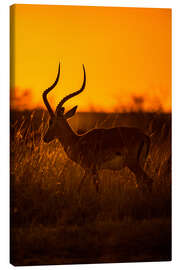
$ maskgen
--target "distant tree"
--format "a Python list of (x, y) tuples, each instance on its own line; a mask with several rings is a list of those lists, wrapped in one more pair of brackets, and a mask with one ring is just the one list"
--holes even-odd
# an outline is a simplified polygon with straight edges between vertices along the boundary
[(133, 106), (135, 110), (140, 111), (144, 110), (143, 109), (144, 99), (142, 96), (134, 96), (132, 97), (133, 101), (133, 105), (135, 106)]

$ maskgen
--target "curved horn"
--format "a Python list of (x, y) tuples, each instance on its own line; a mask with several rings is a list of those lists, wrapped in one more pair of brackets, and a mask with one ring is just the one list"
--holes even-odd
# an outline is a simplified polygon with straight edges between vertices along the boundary
[(48, 111), (50, 115), (50, 116), (54, 116), (54, 113), (47, 99), (47, 94), (55, 87), (58, 82), (60, 73), (60, 64), (59, 62), (58, 72), (55, 82), (50, 87), (44, 91), (42, 97), (43, 95), (43, 99), (45, 106), (46, 106)]
[(65, 102), (71, 98), (79, 94), (84, 90), (86, 83), (86, 74), (84, 64), (83, 66), (84, 76), (84, 80), (81, 88), (80, 89), (80, 90), (74, 92), (68, 95), (62, 99), (59, 103), (56, 108), (56, 113), (60, 110)]

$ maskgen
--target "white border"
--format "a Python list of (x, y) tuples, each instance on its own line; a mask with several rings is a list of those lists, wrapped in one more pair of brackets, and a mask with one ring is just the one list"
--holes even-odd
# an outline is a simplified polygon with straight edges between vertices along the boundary
[(96, 1), (90, 0), (67, 0), (63, 1), (59, 0), (60, 1), (48, 0), (36, 0), (28, 1), (24, 0), (20, 1), (11, 1), (9, 0), (10, 5), (11, 4), (15, 3), (18, 4), (41, 4), (60, 5), (69, 5), (94, 6), (112, 6), (131, 7), (145, 7), (168, 8), (172, 7), (172, 2), (176, 2), (175, 1), (161, 0), (148, 0), (146, 1), (138, 0), (132, 1), (134, 0), (128, 0), (124, 1), (120, 0), (94, 0)]
[[(137, 0), (126, 1), (116, 0), (97, 0), (93, 1), (87, 0), (77, 0), (51, 1), (44, 0), (24, 1), (12, 1), (2, 0), (0, 3), (0, 28), (1, 32), (0, 53), (0, 115), (1, 119), (0, 132), (1, 135), (0, 140), (0, 165), (0, 179), (1, 183), (0, 192), (0, 205), (1, 209), (0, 214), (0, 263), (1, 269), (9, 269), (13, 267), (9, 263), (9, 177), (9, 123), (9, 5), (16, 3), (27, 4), (35, 4), (80, 5), (103, 6), (139, 7), (173, 8), (173, 13), (173, 65), (173, 117), (173, 262), (153, 263), (140, 263), (110, 264), (88, 265), (58, 266), (51, 266), (51, 268), (59, 268), (64, 269), (68, 267), (75, 269), (79, 268), (84, 269), (92, 269), (96, 268), (107, 269), (111, 268), (116, 269), (129, 269), (133, 266), (133, 269), (144, 269), (145, 266), (148, 269), (158, 269), (161, 267), (164, 269), (175, 269), (180, 268), (180, 254), (179, 250), (180, 230), (180, 211), (179, 207), (180, 203), (180, 175), (178, 153), (180, 150), (180, 126), (179, 122), (180, 112), (180, 63), (180, 4), (178, 0), (151, 0), (147, 1)], [(43, 265), (38, 267), (31, 267), (35, 269), (44, 269)]]

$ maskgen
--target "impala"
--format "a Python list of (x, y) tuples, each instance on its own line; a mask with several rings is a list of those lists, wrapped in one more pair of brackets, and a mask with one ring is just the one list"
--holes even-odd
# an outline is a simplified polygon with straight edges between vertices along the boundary
[(148, 190), (151, 190), (153, 180), (145, 173), (143, 168), (149, 151), (150, 141), (149, 137), (143, 133), (140, 129), (132, 127), (118, 127), (107, 129), (101, 128), (97, 129), (93, 129), (81, 135), (76, 134), (69, 125), (67, 119), (73, 116), (77, 109), (77, 105), (65, 113), (65, 110), (63, 106), (66, 101), (79, 94), (84, 90), (86, 83), (86, 72), (83, 64), (84, 78), (82, 87), (78, 90), (64, 97), (57, 106), (54, 113), (47, 99), (47, 94), (57, 85), (60, 74), (60, 64), (59, 64), (57, 76), (55, 82), (47, 89), (43, 93), (43, 100), (50, 116), (48, 128), (44, 138), (44, 142), (48, 143), (54, 139), (57, 138), (60, 142), (69, 159), (80, 165), (85, 171), (85, 173), (79, 185), (79, 191), (87, 177), (91, 176), (96, 187), (96, 191), (99, 191), (99, 182), (98, 171), (102, 169), (119, 170), (125, 167), (127, 167), (135, 174), (137, 185)]

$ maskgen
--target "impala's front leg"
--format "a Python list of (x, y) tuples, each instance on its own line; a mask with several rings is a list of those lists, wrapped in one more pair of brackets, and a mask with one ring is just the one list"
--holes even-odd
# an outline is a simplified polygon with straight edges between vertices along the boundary
[(82, 179), (81, 180), (78, 190), (78, 192), (80, 192), (83, 185), (86, 179), (87, 180), (89, 178), (93, 178), (93, 184), (94, 184), (96, 188), (96, 192), (99, 192), (99, 179), (98, 172), (95, 170), (91, 170), (87, 169), (85, 172), (85, 173)]
[(90, 173), (89, 170), (85, 170), (85, 173), (82, 179), (81, 180), (80, 184), (78, 188), (78, 192), (80, 192), (82, 187), (84, 183), (86, 178), (89, 177)]
[(69, 160), (67, 160), (61, 172), (59, 177), (59, 181), (62, 191), (64, 192), (66, 180), (68, 175), (68, 173), (72, 168), (72, 162)]
[(100, 183), (98, 173), (96, 170), (93, 170), (93, 182), (96, 188), (96, 192), (100, 193), (99, 192), (99, 185)]
[(132, 166), (132, 164), (128, 166), (133, 173), (135, 174), (136, 178), (137, 185), (144, 191), (148, 191), (147, 190), (150, 192), (152, 191), (153, 179), (150, 178), (144, 171), (139, 164), (133, 164)]

